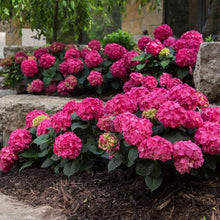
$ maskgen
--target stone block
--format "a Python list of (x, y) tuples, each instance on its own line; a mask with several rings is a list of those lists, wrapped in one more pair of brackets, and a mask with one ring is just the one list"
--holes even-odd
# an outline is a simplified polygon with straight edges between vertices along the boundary
[(197, 60), (194, 73), (193, 72), (193, 77), (196, 90), (197, 90), (205, 94), (208, 98), (210, 102), (213, 102), (220, 101), (220, 42), (212, 42), (210, 43), (205, 43), (201, 44), (200, 49), (198, 53)]
[(134, 35), (141, 34), (142, 34), (141, 23), (141, 19), (137, 19), (139, 20), (135, 20), (130, 23), (131, 24), (130, 29), (130, 31), (129, 32)]
[(20, 35), (19, 36), (19, 31), (15, 31), (15, 30), (11, 32), (6, 32), (6, 45), (21, 45), (22, 43), (22, 39)]
[(130, 32), (130, 22), (122, 22), (122, 31), (126, 32)]
[(145, 15), (143, 20), (142, 22), (142, 26), (145, 27), (149, 26), (150, 25), (156, 25), (160, 26), (158, 25), (162, 24), (163, 18), (162, 12), (158, 13), (154, 12), (150, 13)]

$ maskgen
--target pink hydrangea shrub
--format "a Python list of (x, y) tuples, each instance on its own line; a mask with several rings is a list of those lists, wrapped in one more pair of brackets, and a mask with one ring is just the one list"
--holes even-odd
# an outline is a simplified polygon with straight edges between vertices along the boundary
[(44, 90), (46, 95), (50, 95), (55, 92), (56, 92), (57, 88), (57, 86), (55, 82), (53, 82), (46, 87), (44, 87)]
[(30, 112), (26, 115), (25, 120), (25, 129), (29, 129), (33, 127), (33, 122), (32, 124), (33, 119), (40, 115), (44, 115), (48, 117), (50, 117), (48, 114), (41, 110), (34, 110)]
[(114, 124), (113, 122), (115, 118), (115, 116), (111, 115), (105, 115), (100, 118), (99, 119), (97, 123), (97, 127), (106, 132), (115, 132)]
[(73, 91), (74, 89), (77, 84), (77, 78), (75, 76), (71, 75), (69, 75), (64, 81), (64, 85), (67, 91)]
[(146, 49), (145, 47), (145, 52), (148, 53), (149, 53), (156, 57), (164, 47), (164, 45), (157, 39), (155, 40), (153, 40), (148, 43)]
[(0, 169), (3, 171), (1, 172), (7, 173), (11, 168), (16, 160), (18, 159), (17, 154), (11, 146), (7, 146), (3, 147), (0, 151)]
[(129, 76), (131, 80), (132, 80), (139, 85), (141, 84), (144, 79), (144, 77), (142, 73), (136, 72), (132, 72), (132, 74), (131, 72)]
[(88, 48), (83, 48), (85, 49), (81, 50), (81, 58), (84, 60), (86, 56), (90, 51)]
[(104, 49), (104, 54), (108, 55), (110, 59), (117, 60), (121, 59), (127, 52), (126, 48), (125, 48), (122, 46), (116, 43), (110, 43), (112, 44), (107, 44)]
[(173, 36), (173, 32), (170, 26), (166, 24), (161, 24), (163, 25), (158, 26), (154, 31), (153, 33), (156, 40), (157, 39), (161, 41), (163, 41), (169, 37)]
[(88, 43), (88, 47), (92, 49), (93, 50), (100, 51), (101, 50), (101, 46), (100, 41), (96, 40), (92, 40)]
[(78, 50), (74, 48), (69, 48), (71, 49), (68, 49), (65, 53), (64, 59), (67, 60), (68, 59), (79, 58), (81, 56), (81, 52)]
[(8, 144), (8, 145), (12, 147), (15, 152), (17, 152), (17, 153), (29, 148), (29, 145), (32, 140), (32, 137), (29, 131), (25, 129), (17, 129), (11, 133), (9, 137)]
[(127, 52), (124, 56), (124, 66), (127, 68), (132, 68), (130, 67), (135, 66), (139, 64), (141, 62), (139, 61), (132, 61), (133, 58), (140, 55), (138, 52), (134, 51), (131, 51)]
[(129, 69), (125, 66), (125, 62), (124, 58), (121, 59), (115, 62), (111, 65), (110, 70), (112, 74), (114, 77), (123, 78), (127, 76), (129, 72)]
[(24, 60), (23, 62), (22, 60), (21, 66), (21, 70), (23, 74), (27, 77), (33, 77), (37, 72), (38, 74), (38, 66), (36, 61), (34, 60)]
[(97, 71), (91, 71), (87, 78), (87, 79), (89, 82), (91, 86), (101, 85), (103, 81), (103, 77), (101, 73)]
[(207, 121), (205, 122), (204, 122), (203, 126), (199, 127), (196, 131), (194, 137), (196, 145), (197, 144), (202, 146), (202, 150), (206, 153), (213, 155), (218, 154), (220, 154), (220, 124), (215, 123)]
[(36, 79), (32, 81), (30, 86), (31, 92), (35, 92), (39, 93), (39, 92), (43, 91), (44, 87), (44, 85), (43, 81), (39, 79)]
[(48, 53), (45, 53), (41, 55), (38, 61), (39, 62), (39, 66), (45, 69), (47, 69), (52, 66), (53, 66), (56, 60), (56, 58), (52, 55)]
[(195, 111), (191, 110), (187, 110), (189, 111), (186, 111), (186, 120), (184, 124), (184, 127), (189, 128), (197, 128), (203, 125), (203, 120), (202, 120), (200, 112)]
[(164, 72), (161, 76), (159, 81), (159, 85), (162, 87), (166, 87), (165, 88), (169, 85), (170, 80), (172, 79), (172, 75), (168, 73)]
[(70, 116), (72, 115), (70, 114), (77, 113), (78, 109), (78, 102), (77, 102), (73, 100), (71, 101), (70, 101), (64, 105), (62, 112), (63, 110), (63, 112), (68, 114)]
[(146, 36), (141, 37), (138, 41), (138, 48), (141, 50), (145, 50), (145, 49), (147, 45), (151, 40), (151, 38)]
[(75, 159), (79, 156), (82, 146), (82, 142), (81, 140), (75, 133), (71, 132), (67, 132), (63, 134), (62, 134), (55, 138), (55, 141), (53, 146), (53, 150), (54, 154), (58, 155), (59, 157), (71, 159)]
[(67, 131), (71, 126), (71, 118), (66, 112), (60, 111), (56, 113), (51, 117), (51, 127), (53, 127), (57, 133), (61, 131)]
[(36, 132), (37, 136), (44, 135), (42, 134), (47, 134), (49, 133), (49, 129), (47, 128), (52, 127), (51, 125), (51, 121), (50, 119), (46, 119), (44, 120), (39, 124), (41, 125), (38, 125)]
[(166, 47), (174, 47), (176, 41), (175, 37), (169, 36), (171, 37), (169, 37), (163, 41), (163, 45)]
[(202, 166), (204, 162), (203, 155), (201, 149), (194, 143), (190, 140), (188, 141), (179, 141), (174, 143), (173, 157), (174, 159), (174, 165), (176, 168), (176, 169), (180, 174), (189, 173), (192, 168), (196, 169)]
[(197, 100), (197, 104), (198, 108), (202, 109), (205, 108), (209, 107), (209, 103), (208, 99), (204, 94), (200, 92), (196, 92)]
[(149, 91), (146, 87), (140, 86), (142, 87), (134, 87), (129, 90), (130, 91), (125, 93), (131, 98), (129, 99), (133, 99), (135, 102), (139, 103), (139, 99), (141, 99), (141, 97), (146, 95), (150, 92)]
[(59, 67), (61, 74), (65, 77), (70, 74), (74, 74), (75, 75), (79, 73), (83, 70), (83, 63), (80, 59), (74, 58), (70, 58), (60, 64)]
[(135, 81), (131, 79), (130, 80), (125, 82), (123, 86), (123, 90), (125, 93), (128, 92), (133, 88), (135, 88), (140, 85), (140, 84)]
[(159, 136), (152, 136), (154, 137), (150, 137), (142, 141), (140, 145), (138, 145), (138, 150), (140, 159), (141, 158), (145, 158), (153, 160), (160, 160), (164, 162), (170, 160), (173, 153), (173, 144), (169, 141)]
[(88, 68), (96, 67), (97, 66), (101, 64), (102, 63), (102, 59), (101, 55), (97, 52), (99, 51), (93, 50), (89, 52), (88, 52), (85, 58), (85, 63)]
[(162, 104), (158, 110), (157, 115), (158, 120), (166, 127), (169, 127), (174, 128), (179, 127), (185, 124), (186, 118), (186, 110), (182, 107), (179, 104), (179, 103), (172, 101), (166, 101), (166, 102)]
[(102, 149), (107, 152), (112, 152), (118, 150), (119, 150), (120, 144), (119, 140), (118, 139), (115, 135), (109, 133), (105, 133), (101, 135), (100, 136), (98, 142), (98, 146), (101, 150)]
[(39, 48), (34, 51), (34, 55), (37, 59), (38, 61), (41, 56), (42, 55), (46, 53), (48, 53), (48, 48)]
[(220, 124), (220, 108), (216, 106), (214, 107), (210, 107), (202, 109), (201, 114), (201, 116), (204, 121), (208, 121)]
[(97, 120), (101, 117), (102, 117), (104, 113), (103, 110), (103, 103), (100, 99), (96, 98), (88, 97), (84, 99), (78, 104), (78, 109), (77, 113), (80, 118), (84, 120)]
[(148, 75), (144, 77), (141, 82), (142, 86), (143, 86), (150, 90), (151, 91), (156, 88), (158, 83), (157, 82), (156, 78), (152, 76)]
[(64, 83), (64, 81), (60, 81), (57, 86), (57, 92), (62, 96), (68, 95), (69, 94), (69, 90), (68, 92)]
[(110, 114), (115, 115), (115, 116), (125, 112), (129, 112), (133, 113), (137, 111), (137, 103), (126, 94), (117, 94), (114, 98), (106, 102), (106, 103), (104, 107), (104, 111), (106, 114)]
[(27, 54), (21, 51), (20, 51), (16, 53), (15, 56), (15, 62), (18, 64), (20, 64), (22, 61), (27, 59), (29, 57), (26, 55)]
[(64, 43), (60, 42), (53, 42), (50, 46), (51, 52), (54, 53), (58, 53), (62, 51), (64, 49), (65, 45)]

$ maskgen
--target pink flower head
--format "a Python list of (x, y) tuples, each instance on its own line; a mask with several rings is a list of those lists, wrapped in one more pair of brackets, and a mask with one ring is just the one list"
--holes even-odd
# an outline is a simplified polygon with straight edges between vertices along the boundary
[(133, 50), (134, 51), (130, 51), (126, 53), (125, 52), (124, 59), (124, 66), (127, 68), (132, 68), (130, 67), (135, 66), (139, 64), (141, 62), (139, 61), (132, 61), (132, 57), (133, 58), (140, 55), (140, 54)]
[(127, 52), (126, 48), (125, 48), (122, 46), (116, 43), (109, 43), (111, 44), (107, 44), (104, 49), (104, 53), (110, 57), (110, 59), (117, 60), (121, 59)]
[(74, 89), (77, 84), (77, 78), (75, 76), (71, 75), (69, 75), (64, 81), (64, 85), (67, 91), (73, 91)]
[(58, 112), (51, 117), (51, 127), (53, 127), (57, 133), (61, 131), (67, 131), (71, 126), (71, 118), (68, 114), (68, 113), (61, 111)]
[(175, 61), (178, 66), (183, 67), (193, 67), (196, 62), (197, 57), (197, 53), (192, 49), (185, 48), (178, 50), (178, 52), (177, 52)]
[(0, 66), (11, 66), (13, 64), (13, 60), (9, 58), (5, 58), (0, 61)]
[(141, 158), (145, 158), (153, 160), (160, 160), (164, 162), (170, 160), (173, 152), (173, 146), (171, 142), (167, 140), (162, 137), (158, 136), (154, 136), (146, 139), (139, 145), (138, 146), (139, 157)]
[(155, 39), (157, 40), (153, 40), (148, 43), (146, 48), (145, 51), (147, 53), (149, 53), (156, 57), (164, 47), (164, 45), (159, 41), (161, 40)]
[(130, 81), (126, 81), (123, 86), (123, 90), (125, 93), (130, 91), (131, 89), (135, 87), (135, 88), (140, 85), (140, 84), (136, 82), (133, 80), (128, 80)]
[(129, 95), (125, 94), (117, 94), (114, 98), (106, 102), (105, 106), (104, 107), (104, 112), (107, 114), (118, 115), (125, 112), (130, 112), (132, 113), (137, 111), (137, 103), (132, 99), (130, 99)]
[(158, 110), (157, 115), (158, 120), (166, 127), (169, 127), (174, 128), (179, 127), (185, 124), (186, 118), (186, 110), (182, 107), (176, 102), (172, 101), (166, 101), (166, 102), (162, 104)]
[(138, 40), (138, 46), (140, 50), (145, 50), (145, 49), (147, 45), (151, 40), (151, 38), (149, 37), (144, 36), (142, 37)]
[(63, 112), (68, 114), (70, 116), (72, 115), (70, 114), (77, 113), (78, 109), (78, 102), (77, 102), (73, 100), (71, 101), (70, 101), (64, 105), (62, 112), (63, 110)]
[(173, 87), (184, 83), (178, 78), (172, 78), (169, 82), (167, 86), (167, 89), (171, 89)]
[(176, 41), (175, 37), (169, 36), (171, 37), (169, 37), (163, 41), (163, 45), (166, 47), (174, 47)]
[(142, 97), (143, 96), (147, 95), (149, 92), (149, 91), (146, 87), (140, 86), (142, 87), (134, 87), (129, 90), (129, 92), (125, 93), (131, 98), (129, 99), (133, 99), (134, 101), (138, 103), (138, 99)]
[(64, 83), (64, 81), (60, 81), (57, 86), (57, 91), (60, 95), (64, 96), (69, 94), (69, 92), (66, 87)]
[(138, 105), (141, 111), (147, 110), (153, 108), (159, 109), (159, 108), (162, 104), (168, 100), (169, 92), (169, 91), (163, 88), (156, 88), (151, 92), (138, 98)]
[(202, 109), (201, 114), (201, 116), (204, 121), (208, 121), (220, 124), (220, 108), (216, 106), (214, 107), (210, 107)]
[(197, 106), (197, 101), (198, 99), (196, 94), (196, 90), (191, 87), (187, 84), (180, 84), (178, 85), (173, 87), (169, 90), (170, 96), (170, 100), (175, 101), (177, 102), (187, 110), (195, 110)]
[(44, 84), (42, 80), (38, 79), (36, 79), (32, 81), (31, 84), (31, 91), (33, 92), (37, 92), (37, 93), (41, 92), (44, 88)]
[(47, 128), (51, 127), (51, 120), (50, 119), (47, 119), (43, 120), (40, 124), (39, 126), (38, 124), (37, 131), (37, 136), (43, 135), (44, 134), (48, 134), (49, 133), (49, 129)]
[(189, 128), (197, 128), (203, 125), (203, 121), (199, 112), (191, 110), (187, 110), (189, 111), (186, 111), (186, 120), (184, 126), (184, 127)]
[(112, 74), (114, 77), (123, 78), (127, 76), (129, 72), (129, 69), (125, 66), (125, 62), (123, 57), (122, 59), (118, 60), (119, 61), (114, 62), (110, 68), (110, 70)]
[(18, 65), (19, 64), (24, 60), (26, 60), (28, 56), (26, 55), (27, 54), (21, 51), (20, 51), (16, 53), (15, 56), (15, 61)]
[(38, 61), (39, 61), (39, 66), (45, 69), (47, 69), (52, 66), (53, 66), (56, 60), (56, 58), (50, 54), (49, 53), (45, 53), (41, 55)]
[(37, 62), (34, 60), (24, 60), (23, 62), (22, 60), (21, 66), (21, 70), (26, 77), (33, 77), (37, 72), (38, 74), (38, 69)]
[(102, 117), (104, 113), (103, 110), (103, 103), (100, 99), (96, 98), (88, 97), (84, 99), (78, 104), (78, 109), (77, 113), (80, 118), (84, 120), (97, 120), (101, 117)]
[(176, 168), (176, 169), (180, 174), (189, 173), (192, 168), (196, 169), (202, 166), (204, 161), (202, 152), (200, 148), (194, 143), (190, 140), (188, 141), (181, 141), (175, 142), (174, 146), (173, 155), (174, 161), (174, 165)]
[(206, 153), (213, 155), (218, 154), (220, 154), (220, 124), (215, 123), (207, 121), (205, 122), (204, 122), (203, 126), (199, 127), (196, 131), (194, 137), (196, 145), (197, 144), (202, 146), (202, 150)]
[(68, 49), (65, 53), (64, 59), (67, 60), (67, 59), (78, 58), (81, 56), (81, 52), (78, 50), (74, 48), (69, 48), (71, 49)]
[(11, 146), (7, 146), (3, 147), (0, 151), (0, 169), (5, 173), (7, 173), (11, 168), (16, 160), (18, 159), (17, 154)]
[(204, 94), (200, 92), (196, 92), (196, 95), (198, 99), (197, 100), (198, 109), (199, 108), (201, 109), (209, 107), (209, 103), (208, 99)]
[(42, 55), (46, 53), (48, 53), (48, 48), (39, 48), (34, 51), (34, 55), (37, 59), (38, 61), (41, 56)]
[(157, 82), (156, 78), (152, 76), (148, 75), (143, 78), (141, 83), (142, 85), (143, 86), (147, 88), (151, 91), (156, 88), (158, 83)]
[(97, 66), (101, 64), (102, 62), (102, 58), (100, 54), (97, 52), (99, 51), (93, 50), (88, 53), (87, 54), (85, 58), (85, 63), (88, 68), (96, 67)]
[(75, 48), (75, 45), (73, 44), (66, 44), (64, 49), (67, 51), (68, 49)]
[(50, 46), (51, 52), (54, 53), (58, 53), (62, 51), (64, 49), (65, 45), (64, 43), (60, 42), (53, 42)]
[(15, 152), (20, 152), (30, 147), (29, 146), (29, 145), (32, 140), (32, 137), (29, 131), (25, 129), (17, 129), (11, 133), (9, 137), (8, 144), (8, 145), (12, 147)]
[(179, 39), (175, 41), (174, 48), (177, 53), (180, 49), (186, 48), (189, 48), (190, 49), (188, 46), (188, 41), (184, 39)]
[(81, 50), (81, 58), (84, 60), (86, 56), (90, 51), (88, 48), (83, 48), (85, 49)]
[(129, 76), (131, 80), (132, 80), (139, 85), (141, 84), (144, 78), (143, 74), (138, 72), (132, 72), (132, 74), (131, 72)]
[(172, 78), (172, 75), (168, 73), (164, 72), (161, 76), (159, 81), (159, 85), (162, 87), (168, 88), (167, 87), (169, 84)]
[(82, 142), (81, 140), (75, 133), (71, 132), (67, 132), (63, 134), (62, 134), (55, 138), (55, 141), (53, 147), (53, 152), (60, 157), (64, 158), (73, 159), (77, 158), (79, 156), (82, 146)]
[(70, 74), (76, 74), (80, 73), (83, 69), (83, 63), (80, 59), (74, 58), (69, 58), (69, 59), (61, 63), (59, 66), (60, 71), (64, 77), (65, 77)]
[(33, 119), (40, 115), (44, 115), (48, 117), (50, 117), (48, 114), (41, 110), (34, 110), (30, 112), (26, 115), (25, 120), (25, 129), (29, 129), (33, 127), (33, 122), (32, 124)]
[(92, 40), (88, 43), (88, 47), (92, 49), (93, 50), (100, 51), (101, 50), (101, 46), (100, 41), (96, 40)]
[(55, 92), (56, 92), (57, 88), (57, 86), (55, 82), (53, 82), (46, 87), (44, 89), (46, 95), (50, 95)]
[(173, 36), (173, 32), (170, 26), (166, 24), (161, 24), (163, 25), (158, 26), (154, 31), (153, 33), (156, 40), (157, 39), (161, 41), (163, 41), (169, 37)]
[(99, 86), (101, 85), (103, 81), (103, 77), (101, 73), (97, 71), (91, 71), (87, 78), (88, 82), (89, 80), (90, 85), (94, 86), (99, 85)]
[(115, 135), (109, 133), (105, 133), (101, 135), (100, 136), (98, 142), (98, 147), (102, 149), (107, 152), (111, 152), (114, 151), (119, 150), (119, 147), (120, 143), (118, 139)]
[(114, 122), (115, 116), (111, 115), (105, 115), (100, 118), (99, 119), (97, 123), (97, 127), (98, 127), (102, 130), (106, 132), (112, 131), (110, 132), (115, 132), (114, 125), (113, 120)]

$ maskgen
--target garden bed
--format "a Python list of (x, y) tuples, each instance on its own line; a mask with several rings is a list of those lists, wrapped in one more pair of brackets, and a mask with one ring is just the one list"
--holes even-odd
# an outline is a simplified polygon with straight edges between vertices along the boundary
[(70, 219), (143, 219), (150, 219), (159, 220), (163, 219), (194, 220), (216, 220), (220, 218), (220, 189), (219, 174), (217, 174), (209, 180), (201, 181), (188, 176), (178, 178), (174, 176), (165, 178), (163, 184), (159, 189), (152, 193), (146, 186), (143, 178), (135, 176), (132, 170), (123, 171), (117, 170), (110, 172), (104, 171), (100, 172), (88, 171), (84, 173), (72, 176), (68, 180), (63, 174), (54, 174), (51, 170), (41, 169), (30, 169), (17, 173), (12, 169), (8, 174), (0, 176), (0, 191), (5, 194), (13, 196), (22, 201), (32, 206), (47, 205), (60, 210)]

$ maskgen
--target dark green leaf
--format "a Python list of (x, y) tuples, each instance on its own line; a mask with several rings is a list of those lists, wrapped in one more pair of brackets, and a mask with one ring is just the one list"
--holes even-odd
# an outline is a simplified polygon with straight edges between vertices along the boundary
[(31, 128), (29, 131), (31, 134), (36, 135), (36, 128)]
[(70, 161), (64, 165), (63, 173), (67, 176), (69, 177), (74, 174), (78, 171), (80, 170), (80, 160), (79, 162), (76, 158), (75, 160)]
[(190, 140), (190, 137), (189, 136), (185, 136), (180, 133), (179, 131), (174, 130), (172, 131), (167, 132), (169, 133), (162, 134), (163, 137), (168, 140), (172, 143), (174, 144), (176, 141), (186, 141)]
[(189, 74), (189, 69), (187, 68), (188, 69), (184, 68), (178, 68), (177, 73), (177, 77), (182, 80), (184, 78)]
[(46, 149), (47, 147), (48, 149), (49, 144), (47, 143), (42, 143), (44, 144), (40, 144), (40, 150), (42, 151)]
[(153, 126), (152, 131), (153, 129), (153, 135), (158, 135), (164, 132), (165, 130), (164, 126), (161, 124), (159, 125)]
[(144, 159), (146, 160), (141, 160), (137, 162), (136, 167), (136, 173), (141, 176), (145, 176), (150, 175), (153, 169), (153, 162), (154, 161), (150, 160)]
[(78, 128), (83, 129), (84, 129), (88, 128), (88, 124), (83, 122), (75, 122), (73, 123), (72, 123), (71, 127), (71, 131), (73, 131)]
[(32, 160), (26, 162), (20, 167), (19, 172), (24, 169), (31, 166), (32, 165), (34, 161)]
[(89, 146), (88, 150), (94, 154), (96, 155), (100, 155), (104, 153), (105, 152), (101, 149), (97, 147), (95, 146), (97, 145), (86, 144)]
[(162, 168), (158, 161), (153, 161), (153, 168), (150, 175), (153, 177), (157, 177), (161, 176), (162, 172)]
[(44, 135), (39, 136), (35, 139), (34, 139), (33, 143), (34, 143), (38, 145), (40, 145), (48, 142), (49, 140), (49, 135), (47, 134), (42, 134)]
[(139, 154), (137, 149), (138, 148), (134, 147), (130, 149), (128, 155), (128, 159), (130, 162), (134, 162), (138, 157)]
[(48, 78), (44, 77), (43, 80), (43, 82), (45, 87), (49, 86), (52, 80), (52, 78)]
[(74, 120), (79, 119), (79, 117), (76, 113), (72, 113), (71, 115), (71, 119)]
[(69, 159), (65, 158), (66, 159), (62, 159), (58, 165), (60, 167), (64, 167), (66, 163), (67, 164), (69, 161)]
[(146, 63), (141, 64), (143, 63), (139, 64), (136, 66), (137, 71), (140, 71), (145, 67)]
[(60, 167), (57, 165), (54, 167), (54, 173), (58, 174), (59, 172)]
[(120, 86), (120, 82), (118, 81), (115, 81), (111, 82), (112, 89), (113, 87), (116, 91)]
[(39, 153), (38, 156), (38, 157), (42, 158), (40, 157), (45, 157), (48, 153), (50, 151), (50, 147), (49, 149), (46, 149)]
[(123, 161), (122, 160), (121, 156), (119, 154), (115, 154), (115, 156), (109, 161), (108, 166), (108, 171), (111, 171), (115, 169), (120, 166)]
[(145, 58), (142, 56), (136, 56), (132, 58), (131, 61), (145, 61)]
[(62, 158), (58, 157), (58, 155), (54, 154), (53, 154), (50, 158), (51, 160), (56, 161), (60, 160)]
[(146, 56), (144, 56), (146, 60), (152, 57), (152, 54), (148, 53), (146, 54), (144, 55)]
[(19, 154), (23, 157), (28, 158), (38, 159), (36, 158), (38, 158), (38, 154), (39, 154), (36, 150), (32, 149), (28, 149)]
[(101, 86), (97, 86), (96, 88), (96, 92), (100, 95), (102, 94), (102, 87)]
[(145, 182), (148, 187), (151, 191), (152, 192), (156, 189), (161, 185), (163, 179), (162, 176), (156, 177), (146, 176), (145, 178)]
[(49, 167), (54, 164), (54, 161), (49, 158), (48, 158), (41, 164), (41, 168), (45, 168)]
[(205, 162), (209, 168), (213, 171), (215, 171), (216, 167), (216, 159), (212, 156), (207, 156), (206, 155)]
[(164, 68), (165, 68), (169, 65), (170, 61), (171, 60), (164, 60), (160, 62), (160, 63), (163, 69)]
[(80, 171), (88, 170), (93, 167), (94, 163), (94, 161), (89, 159), (85, 160), (82, 160), (80, 164)]
[(64, 79), (62, 75), (60, 73), (56, 73), (56, 74), (53, 78), (53, 80), (58, 81), (62, 81)]

